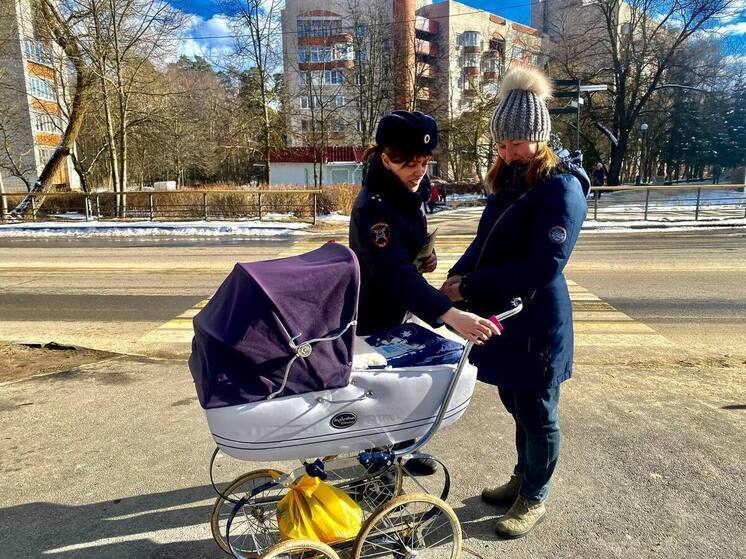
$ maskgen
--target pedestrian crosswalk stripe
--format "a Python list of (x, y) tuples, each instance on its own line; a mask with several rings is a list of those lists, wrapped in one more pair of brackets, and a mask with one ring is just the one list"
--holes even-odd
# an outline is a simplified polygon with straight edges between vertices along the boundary
[[(568, 287), (573, 308), (573, 317), (575, 336), (575, 345), (579, 347), (598, 347), (619, 348), (623, 347), (650, 348), (671, 347), (675, 345), (648, 326), (633, 319), (572, 280), (567, 280)], [(145, 343), (168, 344), (190, 344), (193, 336), (192, 319), (207, 303), (209, 298), (197, 303), (191, 308), (142, 337), (140, 341)], [(439, 288), (446, 279), (448, 271), (460, 256), (468, 241), (466, 237), (457, 239), (458, 245), (450, 237), (448, 245), (453, 247), (453, 252), (448, 252), (438, 249), (438, 272), (425, 276), (434, 287)], [(310, 251), (322, 245), (326, 241), (317, 239), (303, 239), (277, 252), (277, 257), (290, 256)]]

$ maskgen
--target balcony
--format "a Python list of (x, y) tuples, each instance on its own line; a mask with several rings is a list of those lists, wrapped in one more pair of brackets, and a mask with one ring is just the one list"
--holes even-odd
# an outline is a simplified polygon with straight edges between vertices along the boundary
[(297, 41), (298, 47), (313, 46), (328, 46), (340, 43), (343, 44), (352, 44), (353, 40), (352, 34), (348, 33), (336, 34), (338, 35), (315, 37), (299, 37)]
[(416, 69), (418, 77), (429, 79), (433, 79), (437, 78), (437, 68), (435, 65), (423, 63), (418, 63)]
[(481, 47), (477, 45), (475, 46), (464, 46), (463, 49), (463, 53), (466, 54), (477, 54), (481, 52)]
[(437, 44), (425, 40), (419, 39), (415, 39), (415, 50), (416, 54), (424, 56), (437, 57), (438, 55), (438, 49)]
[(478, 76), (479, 74), (479, 67), (477, 66), (464, 66), (463, 71), (464, 75), (470, 77)]
[(416, 93), (416, 99), (420, 101), (429, 101), (433, 99), (433, 93), (430, 88), (426, 87), (418, 87)]
[(476, 97), (477, 95), (477, 90), (475, 89), (466, 89), (462, 91), (462, 97), (464, 98), (471, 99)]
[(489, 71), (485, 71), (483, 74), (483, 79), (488, 81), (493, 80), (497, 80), (499, 77), (499, 72), (490, 70)]
[(298, 66), (299, 71), (314, 71), (340, 69), (350, 69), (354, 67), (354, 60), (335, 60), (337, 61), (325, 62), (315, 62), (299, 63)]
[(432, 35), (438, 34), (439, 29), (439, 24), (437, 20), (430, 19), (420, 16), (416, 16), (415, 23), (415, 30)]

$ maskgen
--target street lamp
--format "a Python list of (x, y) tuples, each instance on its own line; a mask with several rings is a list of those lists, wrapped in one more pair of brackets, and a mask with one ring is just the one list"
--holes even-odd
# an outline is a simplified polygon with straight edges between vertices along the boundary
[(636, 182), (636, 185), (640, 185), (641, 180), (643, 180), (643, 176), (644, 166), (643, 164), (645, 152), (645, 143), (646, 133), (648, 129), (648, 123), (642, 123), (640, 127), (641, 140), (640, 157), (639, 163), (638, 174)]

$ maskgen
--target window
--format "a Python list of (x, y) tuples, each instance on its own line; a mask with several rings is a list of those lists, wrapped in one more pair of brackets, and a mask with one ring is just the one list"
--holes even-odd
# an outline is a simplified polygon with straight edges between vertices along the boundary
[(319, 85), (322, 83), (323, 73), (316, 71), (303, 71), (299, 73), (299, 83), (303, 85)]
[(310, 61), (310, 53), (309, 49), (305, 48), (300, 48), (302, 49), (298, 49), (298, 62), (301, 63), (306, 63)]
[(478, 46), (480, 43), (480, 33), (476, 31), (467, 31), (460, 35), (459, 40), (459, 46)]
[(533, 65), (538, 66), (539, 64), (539, 59), (537, 54), (535, 53), (530, 53), (529, 56), (529, 63)]
[(298, 37), (325, 37), (337, 35), (341, 33), (341, 19), (304, 19), (298, 18), (297, 24)]
[(496, 51), (503, 52), (504, 48), (504, 40), (500, 39), (492, 38), (494, 39), (490, 39), (489, 45), (489, 49), (492, 50)]
[(335, 107), (338, 108), (344, 107), (346, 104), (346, 99), (345, 97), (340, 95), (335, 97)]
[(303, 132), (309, 132), (312, 130), (311, 121), (308, 119), (303, 119), (301, 122), (301, 128)]
[(484, 72), (500, 72), (500, 61), (496, 59), (492, 58), (493, 59), (488, 59), (484, 61)]
[(310, 107), (309, 96), (304, 95), (300, 97), (300, 103), (301, 109), (309, 109)]
[(330, 127), (333, 133), (343, 133), (345, 130), (344, 122), (340, 120), (334, 119), (336, 120), (332, 120)]
[(479, 54), (465, 54), (463, 57), (463, 67), (479, 67)]
[(36, 165), (40, 171), (52, 157), (56, 150), (48, 148), (37, 147), (36, 150), (38, 164)]
[(26, 40), (24, 44), (24, 52), (27, 60), (50, 66), (52, 65), (52, 57), (49, 50), (45, 48), (41, 42), (30, 40)]
[(356, 130), (358, 133), (362, 133), (363, 131), (363, 124), (361, 121), (357, 121), (359, 122), (356, 122)]
[(55, 101), (56, 99), (54, 84), (34, 76), (32, 76), (29, 83), (31, 95), (38, 98)]
[(337, 70), (328, 70), (324, 72), (323, 83), (329, 85), (331, 84), (338, 85), (343, 83), (343, 76), (341, 71)]
[(367, 29), (365, 25), (359, 24), (361, 25), (357, 25), (356, 30), (356, 36), (359, 37), (364, 37), (367, 33)]
[(524, 57), (522, 48), (517, 46), (513, 46), (512, 51), (512, 58), (515, 59), (523, 59)]
[(341, 44), (337, 46), (335, 60), (354, 60), (354, 49), (352, 45), (348, 44)]
[(50, 115), (43, 113), (34, 113), (34, 127), (36, 131), (51, 133), (60, 133), (62, 130), (62, 122), (60, 116)]
[(310, 52), (310, 62), (315, 63), (331, 62), (334, 58), (333, 53), (333, 47), (311, 47)]

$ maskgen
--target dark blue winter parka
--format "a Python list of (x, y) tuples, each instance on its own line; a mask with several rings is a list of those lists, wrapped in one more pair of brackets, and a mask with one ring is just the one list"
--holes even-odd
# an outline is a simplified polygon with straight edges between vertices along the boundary
[(519, 166), (510, 166), (507, 184), (496, 194), (490, 195), (480, 221), (475, 239), (448, 274), (462, 276), (460, 291), (471, 311), (483, 316), (497, 314), (508, 309), (513, 298), (522, 297), (524, 304), (524, 311), (505, 322), (505, 329), (501, 336), (494, 336), (483, 346), (473, 348), (470, 359), (478, 367), (478, 378), (484, 382), (508, 388), (538, 390), (557, 386), (571, 376), (573, 353), (572, 307), (563, 271), (572, 251), (587, 213), (586, 197), (590, 187), (588, 176), (582, 168), (582, 155), (577, 153), (562, 159), (561, 171), (529, 188), (523, 178), (523, 169)]
[(426, 219), (419, 193), (408, 191), (395, 175), (384, 167), (377, 156), (371, 163), (365, 179), (363, 188), (356, 199), (351, 214), (349, 237), (349, 246), (355, 253), (360, 263), (361, 279), (357, 334), (369, 334), (401, 324), (408, 310), (428, 323), (436, 325), (440, 316), (453, 306), (448, 297), (430, 285), (413, 263), (419, 252), (428, 243)]

